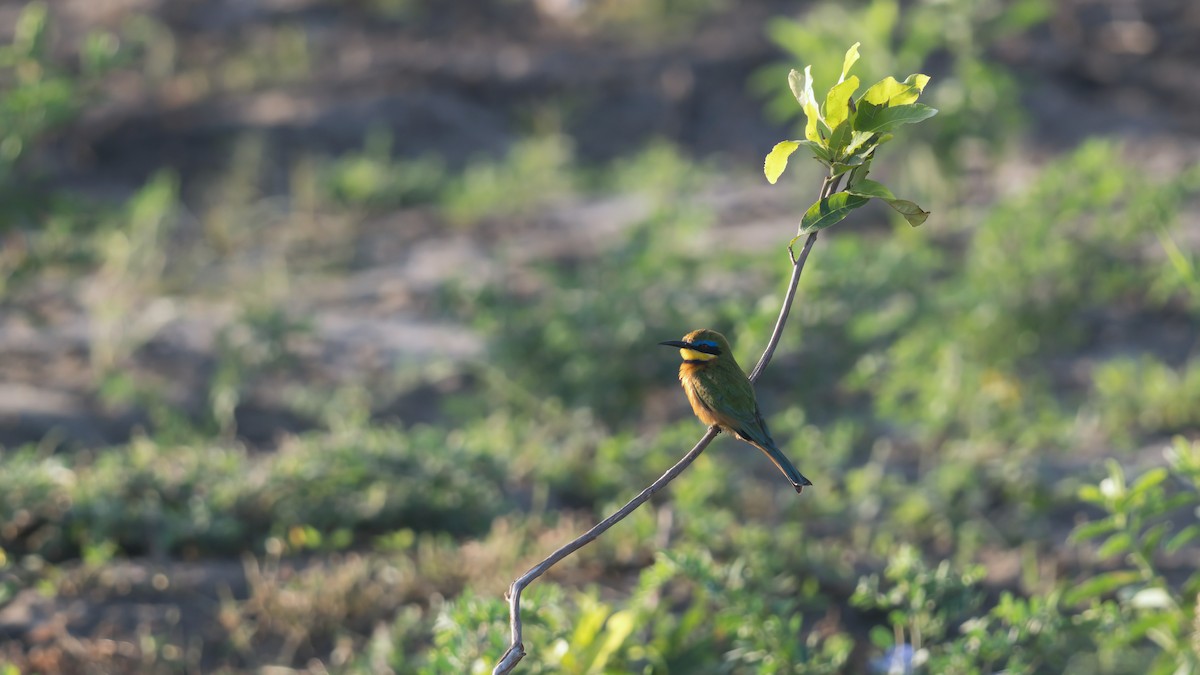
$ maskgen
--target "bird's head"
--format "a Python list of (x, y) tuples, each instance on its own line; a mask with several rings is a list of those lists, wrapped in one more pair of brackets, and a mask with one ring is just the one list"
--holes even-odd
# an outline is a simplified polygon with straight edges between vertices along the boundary
[(699, 329), (689, 333), (681, 340), (664, 341), (658, 344), (666, 346), (678, 347), (684, 362), (695, 363), (711, 362), (725, 356), (724, 360), (732, 360), (731, 348), (726, 338), (718, 332), (708, 329)]

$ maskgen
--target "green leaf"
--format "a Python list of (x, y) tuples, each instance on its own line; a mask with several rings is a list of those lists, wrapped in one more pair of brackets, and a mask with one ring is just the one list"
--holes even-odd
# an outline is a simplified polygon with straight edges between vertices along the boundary
[(911, 86), (898, 82), (893, 76), (889, 76), (884, 79), (872, 85), (865, 91), (860, 100), (860, 104), (864, 102), (873, 104), (879, 106), (886, 107), (893, 96), (908, 90)]
[(795, 69), (790, 69), (788, 79), (789, 87), (798, 103), (803, 107), (805, 99), (804, 89), (806, 76)]
[(902, 83), (890, 76), (872, 85), (862, 96), (861, 101), (885, 107), (892, 107), (914, 103), (917, 99), (930, 79), (926, 74), (912, 74)]
[(867, 198), (845, 192), (840, 192), (812, 205), (804, 214), (797, 238), (829, 227), (839, 222), (848, 216), (850, 212), (862, 206), (868, 202)]
[(869, 174), (872, 161), (873, 161), (873, 151), (865, 154), (863, 161), (858, 166), (853, 166), (850, 172), (848, 183), (855, 183), (864, 178)]
[(1105, 498), (1098, 487), (1094, 485), (1084, 485), (1078, 489), (1077, 495), (1080, 500), (1099, 505), (1105, 503)]
[(834, 176), (840, 175), (845, 172), (863, 165), (867, 160), (861, 155), (853, 155), (839, 162), (833, 163), (831, 167), (834, 171)]
[(853, 130), (854, 120), (850, 120), (850, 125), (852, 130), (851, 141), (846, 149), (846, 155), (864, 155), (870, 153), (878, 143), (878, 139), (876, 135), (872, 133)]
[(1166, 614), (1159, 612), (1148, 612), (1143, 616), (1127, 624), (1123, 628), (1123, 632), (1127, 635), (1130, 640), (1139, 640), (1146, 636), (1147, 632), (1162, 625), (1170, 620)]
[(1181, 492), (1161, 500), (1155, 500), (1150, 503), (1141, 505), (1140, 512), (1143, 518), (1152, 518), (1191, 504), (1195, 501), (1196, 495), (1184, 492)]
[(89, 74), (99, 74), (114, 63), (120, 45), (117, 37), (111, 33), (103, 31), (90, 31), (87, 36), (79, 52), (80, 63), (84, 71)]
[(1163, 249), (1176, 272), (1180, 278), (1194, 282), (1198, 280), (1197, 275), (1192, 262), (1168, 233), (1160, 230), (1157, 234)]
[(1161, 541), (1165, 535), (1169, 526), (1168, 523), (1163, 522), (1155, 525), (1146, 531), (1140, 536), (1138, 544), (1140, 549), (1144, 552), (1152, 552), (1157, 549)]
[(637, 626), (636, 616), (632, 609), (615, 612), (606, 623), (604, 629), (606, 636), (600, 648), (592, 662), (589, 672), (605, 672), (609, 670), (609, 661), (614, 653), (622, 646)]
[(1131, 585), (1140, 581), (1140, 576), (1137, 572), (1128, 570), (1121, 570), (1101, 574), (1091, 578), (1075, 586), (1065, 594), (1064, 599), (1067, 604), (1077, 604), (1085, 600), (1096, 599), (1103, 595), (1110, 593), (1122, 587)]
[(1112, 531), (1117, 528), (1114, 522), (1110, 517), (1100, 521), (1092, 522), (1081, 525), (1074, 530), (1071, 535), (1071, 539), (1076, 542), (1085, 541), (1094, 538)]
[(1131, 488), (1130, 492), (1131, 496), (1137, 495), (1145, 492), (1162, 483), (1168, 476), (1168, 472), (1166, 468), (1162, 467), (1158, 467), (1148, 471), (1136, 480)]
[(777, 143), (766, 157), (764, 163), (764, 173), (769, 183), (775, 184), (779, 177), (787, 167), (788, 159), (800, 145), (798, 141), (782, 141)]
[(859, 79), (854, 75), (844, 81), (840, 82), (829, 90), (825, 102), (825, 123), (833, 130), (850, 116), (850, 103), (853, 95), (859, 87)]
[(879, 182), (863, 178), (854, 182), (846, 189), (848, 193), (866, 197), (881, 199), (903, 216), (911, 226), (916, 227), (924, 223), (930, 214), (914, 203), (908, 200), (897, 199), (889, 188)]
[(805, 135), (808, 140), (815, 142), (822, 142), (818, 129), (818, 123), (823, 122), (820, 115), (820, 111), (813, 92), (811, 72), (811, 66), (806, 66), (802, 74), (793, 69), (789, 74), (789, 85), (805, 113), (807, 120), (805, 130)]
[(876, 647), (882, 650), (886, 650), (895, 644), (895, 632), (884, 627), (876, 625), (869, 630), (869, 641)]
[(1169, 539), (1164, 548), (1165, 552), (1169, 554), (1173, 554), (1200, 534), (1200, 524), (1191, 524), (1178, 532)]
[[(838, 124), (834, 127), (828, 140), (828, 155), (830, 158), (839, 156), (849, 143), (854, 133), (850, 122), (847, 120)], [(860, 158), (857, 163), (861, 163), (862, 159)]]
[(900, 199), (887, 201), (889, 205), (904, 217), (911, 227), (917, 227), (924, 223), (930, 214), (930, 212), (924, 210), (918, 205), (912, 201)]
[(1126, 532), (1118, 532), (1110, 537), (1097, 551), (1097, 556), (1103, 559), (1109, 558), (1129, 551), (1132, 545), (1132, 537)]
[(772, 150), (766, 157), (764, 163), (764, 173), (771, 184), (775, 184), (779, 177), (787, 167), (789, 157), (800, 147), (807, 147), (813, 154), (814, 158), (826, 165), (831, 165), (830, 152), (820, 143), (806, 140), (798, 141), (783, 141), (776, 144)]
[[(1146, 638), (1158, 645), (1161, 648), (1169, 653), (1179, 653), (1178, 642), (1179, 644), (1178, 630), (1175, 626), (1171, 626), (1168, 622), (1164, 621), (1158, 626), (1150, 628), (1146, 631)], [(1193, 668), (1176, 670), (1177, 673), (1190, 672), (1195, 672)]]
[(860, 42), (856, 42), (848, 49), (845, 56), (841, 73), (839, 79), (839, 83), (843, 82), (852, 67), (857, 61), (859, 58), (859, 50)]
[(916, 102), (916, 101), (930, 79), (929, 75), (919, 74), (911, 74), (903, 83), (909, 87), (908, 91), (901, 92), (889, 99), (889, 106), (893, 106), (907, 104)]
[(856, 181), (847, 187), (846, 191), (855, 194), (867, 197), (877, 198), (887, 200), (891, 200), (895, 199), (894, 194), (886, 186), (879, 182), (864, 178)]
[(806, 147), (811, 151), (816, 159), (828, 165), (831, 159), (830, 153), (822, 143), (807, 140), (799, 141), (800, 146)]
[(45, 4), (40, 2), (32, 2), (24, 6), (16, 22), (12, 38), (12, 46), (19, 55), (30, 57), (35, 57), (41, 54), (45, 49), (48, 20), (48, 10)]
[(902, 125), (920, 122), (937, 114), (937, 109), (918, 103), (889, 107), (863, 102), (859, 106), (854, 122), (855, 130), (866, 132), (888, 132)]

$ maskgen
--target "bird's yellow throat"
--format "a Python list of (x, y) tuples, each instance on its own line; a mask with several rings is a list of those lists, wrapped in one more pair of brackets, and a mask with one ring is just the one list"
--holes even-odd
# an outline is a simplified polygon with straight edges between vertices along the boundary
[(689, 349), (683, 348), (680, 351), (681, 357), (686, 361), (708, 361), (717, 358), (715, 355), (705, 353)]

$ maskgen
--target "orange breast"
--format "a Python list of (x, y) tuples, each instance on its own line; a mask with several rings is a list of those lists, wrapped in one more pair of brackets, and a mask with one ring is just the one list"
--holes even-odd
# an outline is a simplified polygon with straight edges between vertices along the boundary
[(706, 407), (697, 394), (694, 376), (697, 371), (705, 367), (705, 364), (693, 364), (683, 363), (680, 369), (680, 379), (687, 397), (695, 415), (706, 425), (722, 424), (720, 420)]

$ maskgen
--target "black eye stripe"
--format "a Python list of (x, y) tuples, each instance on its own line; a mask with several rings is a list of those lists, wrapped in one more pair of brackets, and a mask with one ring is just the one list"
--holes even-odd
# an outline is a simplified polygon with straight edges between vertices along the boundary
[(698, 352), (718, 356), (722, 353), (718, 346), (712, 345), (696, 343), (691, 343), (688, 348)]

